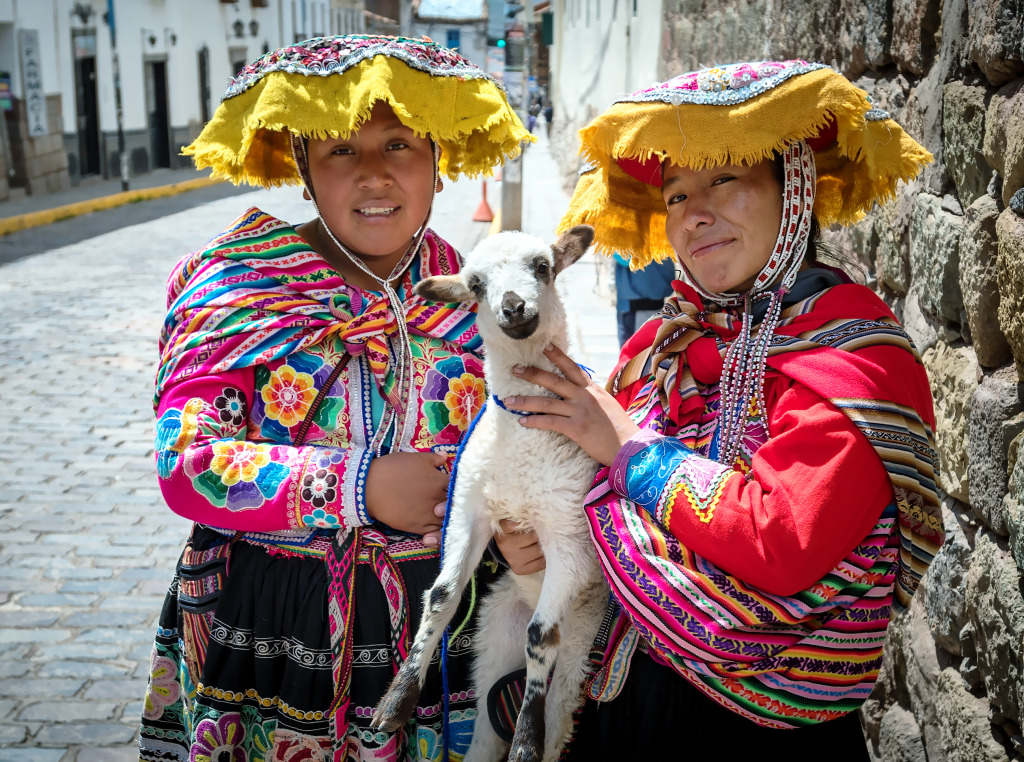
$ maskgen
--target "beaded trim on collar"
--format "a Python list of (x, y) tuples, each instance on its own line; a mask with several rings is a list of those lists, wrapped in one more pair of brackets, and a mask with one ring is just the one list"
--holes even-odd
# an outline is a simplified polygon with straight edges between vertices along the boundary
[(481, 79), (494, 80), (477, 66), (453, 51), (427, 40), (396, 37), (349, 35), (344, 37), (321, 37), (308, 40), (270, 52), (244, 67), (229, 85), (222, 100), (241, 94), (271, 72), (280, 71), (308, 76), (328, 76), (341, 73), (361, 62), (378, 55), (383, 55), (400, 60), (411, 67), (434, 76), (456, 77), (460, 79)]
[(831, 68), (824, 64), (807, 62), (802, 60), (790, 60), (781, 62), (746, 62), (685, 73), (663, 83), (659, 83), (617, 101), (623, 103), (665, 102), (676, 106), (683, 104), (731, 105), (743, 102), (769, 90), (794, 76), (817, 70)]

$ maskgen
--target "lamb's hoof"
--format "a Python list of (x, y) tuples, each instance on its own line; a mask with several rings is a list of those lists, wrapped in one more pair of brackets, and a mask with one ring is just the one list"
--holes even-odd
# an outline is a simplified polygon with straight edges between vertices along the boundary
[(519, 744), (514, 740), (507, 758), (509, 762), (542, 762), (542, 750), (540, 745), (529, 744), (529, 745)]
[(386, 732), (393, 732), (404, 726), (411, 717), (415, 709), (420, 693), (420, 687), (413, 673), (408, 673), (402, 669), (396, 677), (389, 689), (379, 703), (371, 723), (371, 729)]

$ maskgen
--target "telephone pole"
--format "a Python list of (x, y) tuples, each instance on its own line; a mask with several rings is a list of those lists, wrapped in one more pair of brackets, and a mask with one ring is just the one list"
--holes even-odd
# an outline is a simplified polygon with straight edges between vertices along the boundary
[(122, 192), (129, 190), (129, 175), (123, 126), (123, 115), (121, 85), (119, 61), (116, 42), (116, 29), (114, 7), (114, 0), (107, 0), (107, 8), (106, 19), (109, 27), (111, 42), (112, 64), (114, 79), (117, 137)]

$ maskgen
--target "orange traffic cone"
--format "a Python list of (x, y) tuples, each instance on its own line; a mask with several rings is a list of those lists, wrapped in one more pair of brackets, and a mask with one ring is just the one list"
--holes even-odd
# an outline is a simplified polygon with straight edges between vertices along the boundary
[(487, 202), (486, 180), (482, 180), (482, 189), (483, 197), (473, 216), (473, 221), (491, 222), (494, 218), (494, 214)]

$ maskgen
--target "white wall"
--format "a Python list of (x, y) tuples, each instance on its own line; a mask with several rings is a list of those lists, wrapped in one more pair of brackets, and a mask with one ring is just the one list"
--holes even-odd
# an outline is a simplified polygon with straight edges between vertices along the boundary
[(564, 168), (575, 162), (575, 150), (579, 148), (574, 133), (593, 117), (607, 109), (615, 100), (656, 81), (662, 42), (663, 9), (661, 0), (555, 0), (552, 4), (555, 15), (555, 42), (550, 51), (552, 101), (555, 119), (572, 136), (562, 148), (572, 155), (559, 157)]
[(464, 23), (458, 23), (441, 20), (432, 21), (424, 20), (414, 20), (411, 36), (416, 37), (427, 36), (440, 45), (446, 45), (447, 39), (447, 29), (460, 29), (460, 44), (458, 53), (482, 69), (486, 71), (486, 29), (483, 21)]

